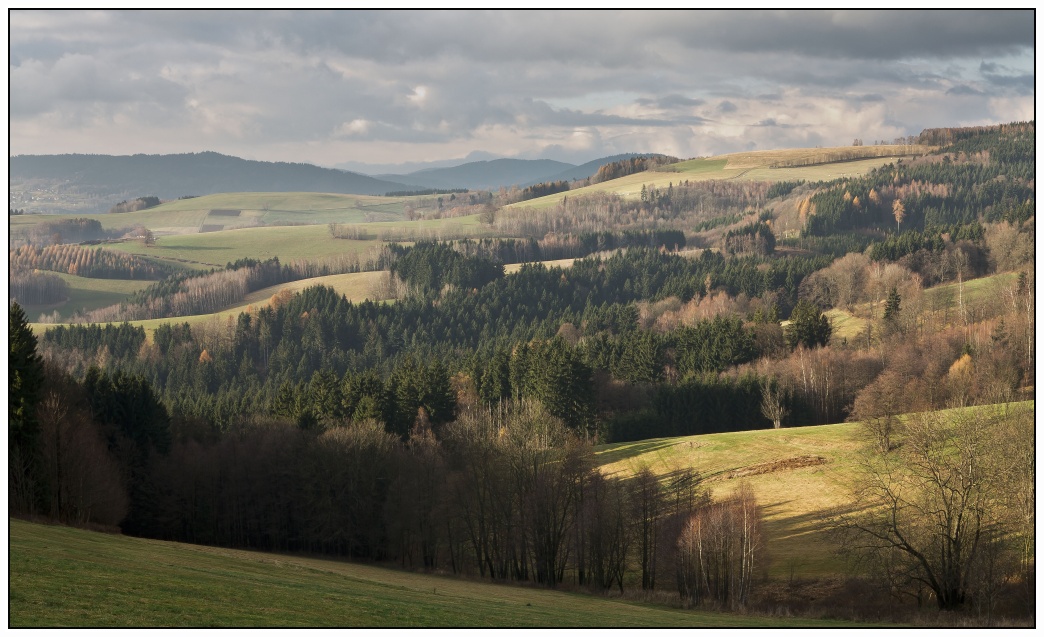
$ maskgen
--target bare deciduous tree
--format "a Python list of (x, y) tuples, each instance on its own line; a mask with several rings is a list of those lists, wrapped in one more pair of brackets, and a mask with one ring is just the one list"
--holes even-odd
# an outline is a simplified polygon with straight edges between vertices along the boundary
[(763, 415), (773, 422), (773, 427), (777, 429), (781, 428), (783, 419), (789, 414), (789, 410), (786, 405), (789, 396), (789, 392), (783, 384), (777, 381), (765, 382), (762, 386), (762, 393), (761, 410)]
[(843, 550), (885, 570), (895, 593), (923, 600), (920, 590), (930, 590), (940, 609), (960, 608), (970, 597), (988, 595), (982, 583), (996, 580), (1008, 539), (1026, 531), (1011, 522), (1005, 505), (1007, 486), (1027, 474), (1026, 459), (1005, 453), (996, 436), (1000, 427), (1011, 428), (1020, 441), (1032, 440), (1032, 418), (1011, 418), (998, 409), (978, 407), (951, 412), (927, 412), (911, 416), (904, 442), (896, 454), (869, 453), (864, 457), (851, 512), (839, 514), (834, 522)]
[(680, 595), (691, 604), (711, 603), (721, 607), (737, 608), (745, 604), (749, 598), (763, 549), (760, 515), (754, 494), (749, 485), (743, 484), (730, 498), (700, 507), (689, 519), (679, 540), (678, 582)]

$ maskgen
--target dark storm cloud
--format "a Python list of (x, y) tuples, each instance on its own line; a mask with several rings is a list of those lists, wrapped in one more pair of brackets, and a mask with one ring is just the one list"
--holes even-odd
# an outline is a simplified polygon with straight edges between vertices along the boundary
[[(11, 11), (10, 20), (11, 152), (166, 152), (164, 138), (184, 147), (211, 148), (263, 158), (336, 163), (352, 159), (387, 162), (464, 156), (476, 150), (523, 157), (551, 149), (560, 156), (591, 158), (612, 152), (646, 151), (691, 156), (719, 150), (749, 134), (758, 148), (835, 138), (888, 138), (909, 133), (931, 115), (934, 125), (974, 123), (1023, 114), (1033, 106), (1033, 12), (749, 11), (246, 11)], [(424, 158), (410, 155), (413, 143), (426, 147)]]
[(716, 12), (701, 21), (701, 26), (682, 38), (692, 45), (741, 52), (761, 52), (792, 53), (811, 57), (886, 60), (894, 60), (912, 57), (940, 57), (990, 55), (1015, 52), (1034, 47), (1033, 12), (1028, 10), (1012, 11), (831, 11), (827, 12), (790, 10), (783, 11)]
[(1032, 94), (1034, 88), (1035, 78), (1033, 74), (1025, 73), (1020, 73), (1016, 70), (1004, 65), (993, 62), (984, 62), (980, 63), (979, 70), (982, 76), (991, 84), (997, 87), (1008, 87), (1016, 89), (1023, 94)]

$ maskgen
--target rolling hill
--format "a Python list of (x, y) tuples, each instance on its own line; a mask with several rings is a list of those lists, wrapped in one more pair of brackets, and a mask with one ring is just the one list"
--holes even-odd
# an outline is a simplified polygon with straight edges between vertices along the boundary
[(628, 198), (638, 197), (643, 185), (665, 188), (670, 184), (682, 181), (715, 180), (780, 181), (803, 180), (811, 182), (863, 175), (875, 168), (894, 161), (901, 156), (924, 154), (930, 147), (913, 145), (899, 146), (875, 146), (755, 151), (688, 160), (569, 191), (513, 204), (507, 208), (546, 208), (561, 202), (563, 196), (574, 197), (590, 193), (615, 193)]

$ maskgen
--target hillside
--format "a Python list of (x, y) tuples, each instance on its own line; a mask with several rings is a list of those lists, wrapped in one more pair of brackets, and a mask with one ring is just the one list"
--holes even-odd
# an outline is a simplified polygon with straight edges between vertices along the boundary
[(508, 208), (546, 208), (561, 203), (563, 196), (573, 197), (596, 193), (614, 193), (630, 198), (638, 197), (643, 185), (664, 188), (681, 181), (724, 180), (765, 181), (772, 182), (802, 180), (813, 182), (862, 175), (899, 157), (922, 154), (929, 151), (930, 147), (913, 145), (899, 146), (879, 146), (755, 151), (688, 160), (577, 189), (564, 194), (551, 195), (515, 204)]
[(11, 157), (9, 165), (10, 205), (30, 212), (53, 213), (103, 213), (120, 201), (150, 195), (165, 199), (229, 192), (288, 192), (301, 191), (379, 195), (386, 192), (412, 189), (408, 184), (382, 180), (350, 172), (319, 167), (309, 164), (245, 160), (212, 152), (186, 154), (117, 156), (97, 155), (27, 155)]
[(311, 626), (423, 627), (460, 626), (488, 627), (595, 626), (631, 627), (854, 626), (846, 622), (749, 617), (732, 614), (694, 611), (591, 595), (494, 584), (329, 560), (207, 547), (103, 534), (65, 527), (45, 526), (11, 519), (10, 558), (10, 627)]

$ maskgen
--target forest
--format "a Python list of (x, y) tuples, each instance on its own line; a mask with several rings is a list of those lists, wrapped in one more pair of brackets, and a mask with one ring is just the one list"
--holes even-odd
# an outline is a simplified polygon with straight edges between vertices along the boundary
[[(763, 578), (765, 545), (754, 494), (738, 484), (731, 494), (712, 498), (697, 467), (664, 480), (646, 469), (629, 478), (603, 475), (594, 456), (598, 444), (732, 431), (861, 422), (885, 465), (923, 451), (922, 463), (938, 463), (989, 427), (1023, 437), (1033, 415), (1001, 419), (973, 410), (956, 443), (927, 414), (1031, 400), (1035, 383), (1034, 126), (1032, 122), (984, 128), (926, 130), (918, 141), (939, 145), (932, 153), (886, 164), (862, 177), (825, 182), (685, 181), (643, 189), (636, 199), (610, 193), (572, 196), (536, 215), (526, 208), (497, 210), (488, 224), (497, 237), (385, 244), (367, 257), (347, 257), (335, 266), (245, 259), (209, 272), (175, 274), (133, 255), (77, 245), (22, 246), (11, 252), (11, 269), (156, 280), (127, 303), (35, 336), (19, 303), (10, 304), (9, 491), (12, 512), (115, 527), (139, 536), (250, 549), (317, 553), (552, 587), (570, 583), (599, 590), (672, 590), (690, 603), (742, 609)], [(886, 546), (897, 532), (853, 517), (838, 518), (838, 533), (881, 540), (864, 554), (889, 557), (885, 587), (899, 599), (963, 609), (1032, 578), (1032, 517), (987, 519), (1000, 505), (983, 500), (955, 563), (912, 559), (927, 548)], [(215, 311), (267, 286), (329, 273), (385, 269), (396, 283), (394, 298), (352, 303), (329, 287), (313, 286), (219, 322), (180, 324), (176, 317)], [(1026, 463), (993, 466), (992, 498), (1014, 501), (1026, 486)], [(600, 169), (598, 181), (655, 168), (673, 158), (638, 158)], [(55, 299), (66, 292), (57, 276), (37, 272), (34, 293)], [(169, 317), (151, 335), (123, 320)], [(787, 214), (800, 222), (800, 234), (785, 239), (780, 229)], [(12, 296), (28, 295), (28, 273), (12, 279)], [(560, 183), (531, 186), (530, 196), (562, 191)], [(987, 276), (998, 282), (987, 296), (972, 283)], [(968, 571), (954, 582), (936, 576), (952, 567)], [(575, 257), (568, 269), (532, 262)], [(974, 457), (1000, 463), (997, 450), (978, 450)], [(858, 319), (842, 335), (834, 316)]]

